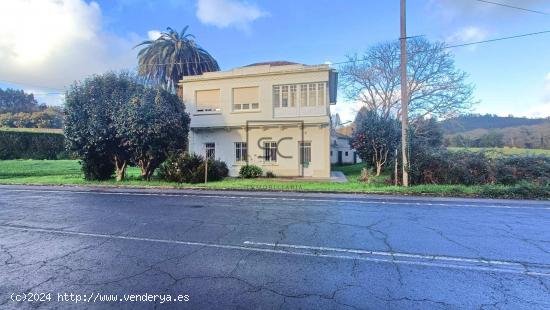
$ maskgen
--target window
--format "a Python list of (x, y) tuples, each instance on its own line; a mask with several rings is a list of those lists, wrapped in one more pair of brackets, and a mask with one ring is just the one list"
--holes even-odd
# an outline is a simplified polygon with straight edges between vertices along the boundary
[(325, 96), (326, 92), (325, 87), (325, 83), (318, 83), (317, 86), (317, 104), (320, 106), (324, 106), (325, 104)]
[(274, 86), (273, 89), (273, 103), (274, 107), (280, 107), (280, 86)]
[(233, 88), (233, 111), (251, 110), (255, 110), (259, 109), (259, 91), (258, 87), (245, 87), (241, 88)]
[(309, 84), (308, 103), (306, 106), (313, 106), (317, 105), (317, 89), (316, 84)]
[(247, 143), (245, 142), (236, 142), (235, 145), (235, 158), (236, 162), (240, 162), (248, 160), (247, 159)]
[(330, 156), (333, 156), (333, 151), (330, 151)]
[(291, 107), (295, 107), (297, 102), (297, 85), (290, 85), (289, 87), (290, 91), (289, 96), (289, 106)]
[(215, 159), (215, 143), (205, 143), (205, 154), (207, 159)]
[(307, 97), (308, 99), (307, 92), (307, 84), (303, 84), (301, 85), (300, 86), (300, 100), (301, 106), (307, 106), (307, 101), (308, 103)]
[(345, 154), (346, 158), (348, 156), (348, 152), (346, 150)]
[(273, 105), (277, 108), (293, 108), (299, 106), (305, 107), (324, 106), (326, 103), (326, 83), (309, 83), (306, 84), (277, 85), (273, 87)]
[(270, 142), (264, 142), (264, 161), (267, 162), (276, 162), (277, 160), (277, 143), (272, 141), (268, 141)]
[(214, 90), (202, 90), (196, 91), (196, 108), (197, 112), (201, 112), (220, 111), (220, 92), (219, 88)]
[(285, 107), (284, 108), (288, 107), (289, 99), (289, 94), (288, 89), (289, 89), (288, 85), (283, 85), (285, 86), (281, 86), (282, 90), (282, 96), (281, 107)]
[(300, 163), (305, 164), (307, 164), (311, 162), (311, 142), (300, 142)]

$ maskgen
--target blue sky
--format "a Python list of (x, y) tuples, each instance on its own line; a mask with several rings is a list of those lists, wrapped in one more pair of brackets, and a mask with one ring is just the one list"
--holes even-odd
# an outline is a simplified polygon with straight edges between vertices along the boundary
[[(188, 25), (200, 44), (216, 58), (224, 69), (267, 60), (287, 60), (310, 64), (343, 61), (348, 54), (359, 53), (378, 42), (396, 39), (399, 35), (399, 1), (353, 0), (331, 1), (326, 0), (276, 1), (206, 0), (102, 0), (93, 2), (81, 0), (0, 1), (0, 57), (6, 65), (0, 66), (0, 87), (19, 87), (35, 92), (40, 100), (53, 104), (62, 102), (61, 91), (74, 80), (112, 69), (134, 68), (136, 64), (134, 45), (169, 26), (178, 29)], [(550, 116), (550, 34), (453, 49), (457, 66), (470, 74), (469, 80), (476, 85), (477, 112), (529, 116)], [(524, 12), (470, 0), (408, 0), (408, 35), (423, 35), (432, 40), (443, 40), (455, 44), (539, 31), (550, 30), (550, 16)], [(550, 0), (494, 0), (503, 3), (550, 12)], [(341, 100), (335, 108), (346, 120), (352, 117), (358, 104)]]

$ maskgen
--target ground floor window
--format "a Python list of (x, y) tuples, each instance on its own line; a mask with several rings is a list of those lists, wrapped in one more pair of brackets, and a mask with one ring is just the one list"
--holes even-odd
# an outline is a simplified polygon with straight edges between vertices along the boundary
[(207, 159), (215, 159), (215, 143), (205, 143), (205, 154)]
[(271, 141), (266, 141), (268, 142), (264, 142), (264, 161), (267, 162), (276, 162), (277, 160), (277, 142)]
[(305, 164), (309, 164), (311, 161), (311, 142), (300, 142), (300, 163)]
[(236, 162), (240, 162), (248, 160), (247, 159), (247, 143), (245, 142), (236, 142), (235, 145), (235, 158)]

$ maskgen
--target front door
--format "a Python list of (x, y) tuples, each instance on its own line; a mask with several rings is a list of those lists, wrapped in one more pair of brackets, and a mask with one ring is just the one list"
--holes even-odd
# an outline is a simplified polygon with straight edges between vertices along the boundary
[(342, 151), (338, 151), (338, 164), (341, 165), (343, 164), (343, 160), (342, 157), (343, 159), (342, 155), (343, 157)]

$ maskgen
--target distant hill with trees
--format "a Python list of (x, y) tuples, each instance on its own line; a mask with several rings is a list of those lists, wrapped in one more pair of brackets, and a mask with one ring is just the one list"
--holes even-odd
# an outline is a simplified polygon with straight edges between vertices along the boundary
[(465, 115), (455, 118), (443, 121), (442, 124), (445, 134), (445, 141), (448, 146), (465, 147), (506, 147), (531, 148), (550, 149), (550, 118), (542, 118), (534, 119), (510, 116), (504, 117), (489, 114), (483, 115)]
[(17, 128), (62, 128), (62, 121), (63, 117), (61, 108), (57, 107), (49, 107), (44, 104), (39, 104), (32, 94), (28, 94), (21, 90), (7, 89), (0, 89), (0, 127)]

